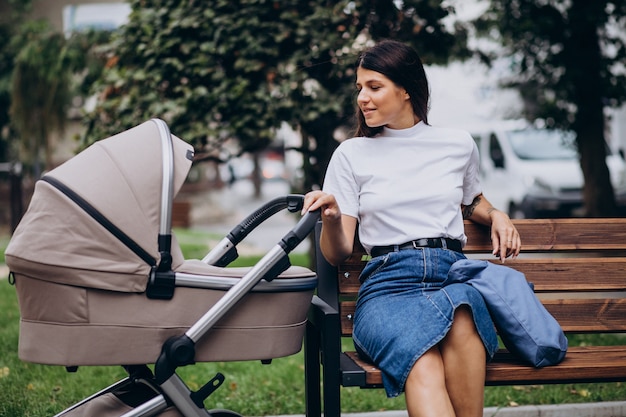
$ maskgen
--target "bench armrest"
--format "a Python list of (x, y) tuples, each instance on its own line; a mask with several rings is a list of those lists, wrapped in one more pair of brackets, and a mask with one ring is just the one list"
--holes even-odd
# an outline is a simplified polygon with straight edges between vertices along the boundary
[(314, 295), (312, 299), (310, 308), (308, 314), (308, 321), (320, 329), (334, 325), (333, 321), (337, 319), (336, 325), (339, 326), (338, 317), (340, 316), (338, 311), (316, 295)]
[[(304, 347), (305, 365), (305, 391), (306, 413), (307, 417), (321, 417), (321, 394), (320, 389), (323, 385), (325, 393), (323, 397), (324, 410), (339, 410), (339, 359), (341, 347), (341, 337), (339, 315), (338, 311), (315, 294), (308, 312), (308, 320), (306, 330)], [(323, 383), (320, 373), (320, 365), (323, 365), (324, 372), (323, 377)]]

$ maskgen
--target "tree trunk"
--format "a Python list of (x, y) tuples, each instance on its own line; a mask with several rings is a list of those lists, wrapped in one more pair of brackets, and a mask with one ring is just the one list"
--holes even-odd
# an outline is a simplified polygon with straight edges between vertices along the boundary
[(597, 25), (603, 21), (600, 17), (603, 12), (601, 8), (603, 2), (590, 2), (586, 0), (574, 0), (569, 11), (571, 36), (567, 51), (569, 58), (568, 72), (572, 74), (570, 80), (574, 94), (574, 101), (577, 107), (576, 119), (574, 123), (574, 129), (577, 135), (577, 143), (581, 160), (581, 166), (585, 182), (583, 192), (586, 214), (590, 217), (609, 217), (618, 215), (617, 206), (608, 168), (606, 162), (606, 144), (604, 134), (604, 117), (603, 110), (601, 72), (602, 67)]
[(303, 140), (303, 144), (305, 184), (305, 192), (310, 190), (314, 187), (322, 187), (325, 173), (332, 154), (338, 145), (338, 143), (334, 138), (334, 131), (338, 123), (334, 121), (329, 121), (333, 118), (329, 117), (319, 117), (317, 121), (308, 123), (302, 123), (301, 126)]
[[(325, 173), (330, 159), (338, 144), (334, 137), (334, 127), (338, 124), (329, 122), (330, 117), (319, 117), (318, 121), (301, 125), (302, 135), (302, 149), (304, 157), (303, 167), (305, 180), (304, 187), (304, 193), (318, 187), (322, 187)], [(310, 268), (315, 270), (315, 237), (313, 232), (309, 237), (310, 244), (309, 249)]]
[(254, 189), (254, 199), (260, 199), (262, 195), (262, 176), (260, 164), (260, 156), (258, 151), (252, 152), (253, 164), (252, 181)]
[(9, 174), (10, 182), (10, 214), (11, 216), (10, 221), (11, 233), (14, 232), (24, 213), (23, 202), (23, 194), (22, 179), (21, 166), (16, 167), (12, 167)]
[(581, 156), (581, 165), (585, 182), (583, 190), (583, 194), (585, 205), (586, 215), (590, 217), (612, 217), (618, 215), (618, 210), (608, 168), (606, 162), (606, 153), (604, 143), (604, 138), (602, 130), (597, 128), (597, 121), (595, 125), (583, 126), (577, 127), (577, 141)]

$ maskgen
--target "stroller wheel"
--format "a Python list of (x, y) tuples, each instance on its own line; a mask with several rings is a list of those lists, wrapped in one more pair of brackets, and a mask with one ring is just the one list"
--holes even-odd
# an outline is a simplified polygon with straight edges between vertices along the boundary
[(213, 417), (244, 417), (240, 414), (230, 410), (220, 409), (215, 409), (213, 410), (209, 410), (209, 414)]

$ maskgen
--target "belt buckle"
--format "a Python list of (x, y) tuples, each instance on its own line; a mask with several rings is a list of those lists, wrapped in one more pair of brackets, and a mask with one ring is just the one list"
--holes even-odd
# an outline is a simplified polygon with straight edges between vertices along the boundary
[(411, 241), (413, 248), (414, 249), (422, 248), (424, 247), (428, 247), (428, 239), (423, 238), (419, 238), (421, 239), (418, 239)]
[(447, 240), (444, 238), (422, 238), (411, 241), (413, 249), (416, 249), (426, 247), (441, 248), (446, 249), (448, 248), (447, 244)]

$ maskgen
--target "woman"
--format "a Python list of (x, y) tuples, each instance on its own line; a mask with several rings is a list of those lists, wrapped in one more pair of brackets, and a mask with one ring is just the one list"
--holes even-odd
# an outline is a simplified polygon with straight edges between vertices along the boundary
[(463, 259), (462, 248), (466, 240), (463, 227), (464, 217), (491, 227), (493, 254), (501, 259), (518, 255), (521, 245), (519, 234), (506, 214), (493, 208), (481, 193), (478, 175), (478, 151), (470, 135), (464, 131), (430, 126), (427, 119), (429, 89), (423, 66), (416, 51), (400, 42), (384, 41), (360, 54), (356, 64), (357, 110), (358, 125), (356, 137), (342, 143), (331, 157), (322, 191), (312, 191), (306, 195), (303, 212), (320, 208), (323, 225), (320, 240), (322, 253), (332, 265), (339, 263), (350, 256), (358, 224), (359, 239), (372, 258), (363, 271), (354, 322), (353, 336), (357, 352), (380, 366), (387, 395), (393, 397), (404, 391), (409, 416), (482, 416), (486, 362), (497, 348), (496, 335), (483, 299), (475, 289), (465, 284), (445, 285), (448, 270), (455, 261)]

